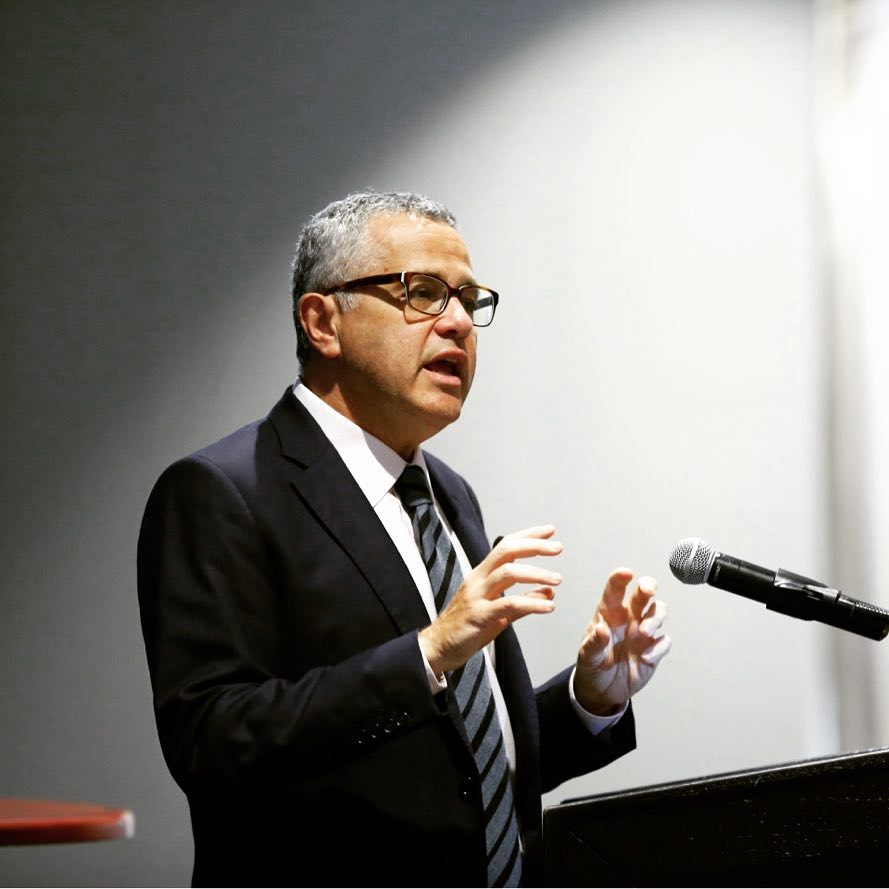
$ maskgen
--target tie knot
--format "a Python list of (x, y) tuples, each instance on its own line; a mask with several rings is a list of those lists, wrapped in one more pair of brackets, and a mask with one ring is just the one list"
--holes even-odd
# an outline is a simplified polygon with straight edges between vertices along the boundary
[(425, 474), (417, 464), (408, 464), (395, 483), (394, 487), (405, 508), (412, 510), (423, 504), (432, 504), (432, 498)]

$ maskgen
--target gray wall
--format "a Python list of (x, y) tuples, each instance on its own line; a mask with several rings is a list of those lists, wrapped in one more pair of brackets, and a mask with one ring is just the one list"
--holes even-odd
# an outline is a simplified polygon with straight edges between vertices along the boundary
[(561, 569), (568, 579), (555, 616), (519, 626), (536, 681), (569, 661), (608, 569), (622, 563), (661, 578), (676, 648), (638, 704), (641, 749), (613, 768), (557, 790), (548, 800), (831, 752), (837, 744), (832, 679), (820, 629), (763, 613), (750, 603), (674, 584), (665, 560), (679, 537), (700, 534), (751, 560), (815, 574), (828, 572), (830, 528), (825, 516), (820, 296), (813, 234), (810, 136), (810, 10), (808, 2), (468, 2), (11, 2), (0, 7), (2, 226), (2, 615), (0, 619), (0, 791), (3, 795), (87, 800), (133, 808), (138, 830), (131, 842), (0, 849), (0, 883), (7, 885), (183, 885), (190, 879), (191, 848), (185, 803), (166, 771), (156, 741), (135, 596), (134, 553), (142, 507), (154, 479), (169, 461), (266, 412), (296, 371), (286, 289), (291, 244), (308, 213), (355, 187), (423, 189), (451, 205), (463, 224), (479, 277), (504, 293), (499, 321), (483, 335), (478, 383), (462, 421), (429, 446), (475, 481), (492, 534), (553, 520), (567, 546)]

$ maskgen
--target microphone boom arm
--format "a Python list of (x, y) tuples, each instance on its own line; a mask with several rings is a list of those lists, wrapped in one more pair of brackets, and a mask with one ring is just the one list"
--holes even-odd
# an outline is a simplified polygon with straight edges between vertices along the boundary
[(805, 620), (816, 620), (841, 629), (848, 630), (878, 641), (886, 637), (889, 632), (889, 613), (871, 604), (844, 595), (841, 591), (829, 587), (819, 582), (779, 568), (775, 578), (775, 594), (766, 608)]
[(807, 621), (817, 621), (879, 641), (889, 636), (889, 612), (872, 604), (852, 598), (816, 580), (781, 569), (776, 572), (719, 552), (700, 538), (685, 538), (676, 545), (670, 559), (670, 569), (681, 582), (695, 584), (702, 583), (758, 601), (769, 610)]

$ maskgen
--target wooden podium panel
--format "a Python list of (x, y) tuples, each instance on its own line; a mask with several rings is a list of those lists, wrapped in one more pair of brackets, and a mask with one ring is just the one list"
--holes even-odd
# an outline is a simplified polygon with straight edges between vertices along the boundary
[(889, 886), (889, 749), (879, 749), (768, 767), (565, 801), (543, 811), (547, 886)]

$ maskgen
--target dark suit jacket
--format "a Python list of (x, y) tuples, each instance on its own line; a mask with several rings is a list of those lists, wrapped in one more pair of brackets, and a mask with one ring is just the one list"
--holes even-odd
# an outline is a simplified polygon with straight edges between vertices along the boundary
[[(485, 859), (479, 782), (451, 693), (431, 695), (416, 636), (429, 619), (416, 588), (393, 543), (330, 442), (288, 389), (267, 417), (174, 464), (159, 478), (146, 507), (138, 548), (139, 599), (160, 740), (169, 769), (188, 797), (195, 843), (194, 883), (222, 885), (485, 885)], [(635, 746), (632, 713), (599, 737), (590, 736), (572, 712), (567, 690), (568, 669), (535, 692), (512, 628), (496, 639), (496, 667), (515, 733), (517, 805), (525, 846), (527, 883), (540, 883), (540, 792), (610, 761)], [(476, 497), (464, 480), (435, 458), (426, 456), (435, 494), (474, 565), (490, 550)]]

